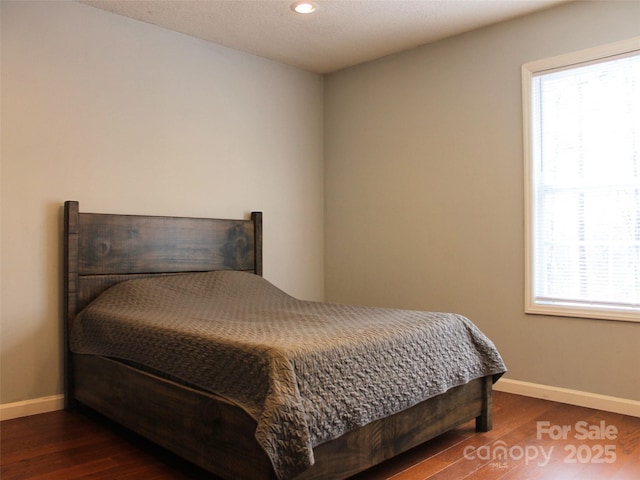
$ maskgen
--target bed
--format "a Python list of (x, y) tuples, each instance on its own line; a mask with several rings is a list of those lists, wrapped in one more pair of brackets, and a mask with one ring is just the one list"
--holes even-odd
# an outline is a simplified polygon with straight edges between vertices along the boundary
[[(493, 344), (467, 319), (459, 315), (326, 304), (296, 300), (262, 278), (262, 215), (259, 211), (242, 220), (82, 213), (76, 200), (64, 204), (65, 407), (82, 403), (223, 479), (345, 479), (475, 418), (477, 432), (492, 429), (492, 385), (506, 370)], [(424, 357), (437, 354), (442, 367), (422, 367)], [(440, 343), (428, 347), (417, 329)], [(436, 371), (425, 381), (421, 369)], [(394, 334), (389, 333), (389, 316), (394, 317)]]

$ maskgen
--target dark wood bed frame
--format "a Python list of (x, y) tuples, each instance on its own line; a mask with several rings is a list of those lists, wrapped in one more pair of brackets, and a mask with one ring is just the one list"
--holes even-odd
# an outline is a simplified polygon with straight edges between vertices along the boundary
[[(178, 384), (105, 357), (73, 354), (68, 349), (68, 332), (76, 314), (106, 288), (126, 279), (216, 270), (242, 270), (262, 275), (262, 213), (254, 212), (249, 220), (236, 220), (80, 213), (78, 201), (67, 201), (64, 207), (65, 407), (70, 409), (80, 402), (199, 466), (225, 479), (276, 479), (271, 463), (254, 438), (257, 423), (245, 411), (225, 398)], [(477, 431), (491, 430), (492, 377), (485, 377), (470, 382), (394, 415), (373, 422), (314, 449), (315, 465), (295, 479), (337, 479), (349, 477), (475, 418)]]

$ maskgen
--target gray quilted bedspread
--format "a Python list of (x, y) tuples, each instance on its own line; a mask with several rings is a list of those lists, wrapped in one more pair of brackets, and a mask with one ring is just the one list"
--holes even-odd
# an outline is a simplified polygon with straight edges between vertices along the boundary
[(492, 342), (468, 319), (456, 314), (365, 307), (302, 301), (286, 294), (261, 277), (247, 273), (229, 271), (194, 274), (127, 281), (108, 289), (77, 316), (71, 330), (71, 349), (76, 353), (105, 355), (137, 363), (228, 398), (246, 410), (257, 422), (256, 438), (269, 456), (280, 479), (292, 477), (314, 464), (313, 447), (374, 420), (395, 413), (478, 377), (493, 375), (496, 380), (506, 369)]

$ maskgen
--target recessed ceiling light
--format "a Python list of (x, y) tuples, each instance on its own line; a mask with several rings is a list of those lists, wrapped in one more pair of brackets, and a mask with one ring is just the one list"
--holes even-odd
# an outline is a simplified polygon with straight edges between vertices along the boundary
[(312, 2), (304, 1), (299, 1), (291, 4), (291, 9), (297, 13), (304, 14), (309, 14), (315, 12), (318, 8), (316, 4)]

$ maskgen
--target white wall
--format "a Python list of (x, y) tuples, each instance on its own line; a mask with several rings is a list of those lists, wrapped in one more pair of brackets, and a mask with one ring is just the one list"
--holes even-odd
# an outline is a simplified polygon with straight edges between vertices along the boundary
[(233, 218), (244, 218), (253, 210), (264, 211), (264, 277), (297, 297), (322, 300), (324, 286), (322, 77), (75, 3), (54, 1), (16, 2), (2, 0), (2, 78), (2, 193), (1, 404), (61, 393), (61, 272), (62, 204), (66, 199), (79, 200), (81, 211)]
[(640, 35), (640, 2), (575, 2), (449, 39), (329, 75), (325, 80), (325, 168), (326, 296), (328, 301), (459, 312), (470, 317), (495, 341), (509, 368), (507, 378), (636, 400), (640, 400), (640, 324), (524, 315), (524, 235), (521, 64), (531, 61)]

